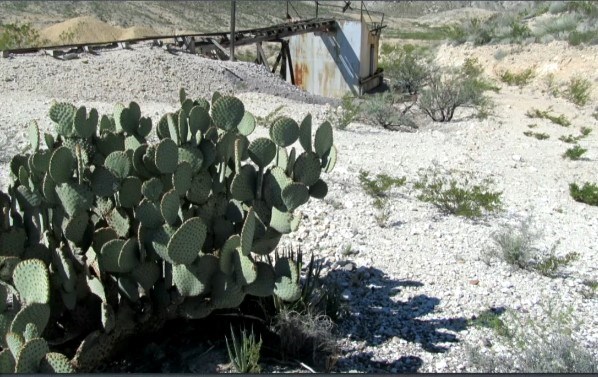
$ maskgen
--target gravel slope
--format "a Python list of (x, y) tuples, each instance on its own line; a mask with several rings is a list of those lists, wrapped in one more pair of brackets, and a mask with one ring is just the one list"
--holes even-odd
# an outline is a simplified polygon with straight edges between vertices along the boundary
[[(558, 140), (558, 136), (578, 131), (541, 121), (541, 131), (551, 134), (550, 140), (541, 141), (522, 135), (530, 121), (524, 115), (531, 105), (543, 109), (549, 97), (526, 90), (505, 88), (495, 98), (499, 116), (480, 121), (459, 112), (456, 121), (448, 125), (424, 124), (417, 133), (396, 133), (354, 123), (345, 131), (335, 131), (335, 142), (340, 152), (337, 168), (327, 177), (330, 190), (325, 201), (311, 201), (298, 232), (283, 241), (325, 260), (327, 274), (340, 283), (351, 315), (339, 327), (342, 356), (338, 363), (339, 371), (379, 372), (384, 371), (456, 372), (473, 370), (465, 355), (467, 347), (488, 348), (491, 332), (466, 326), (466, 320), (492, 307), (507, 308), (544, 322), (549, 304), (573, 309), (573, 317), (582, 322), (573, 335), (584, 345), (598, 349), (598, 299), (583, 297), (583, 279), (598, 279), (598, 208), (574, 202), (568, 194), (569, 182), (598, 181), (598, 129), (579, 144), (588, 150), (586, 160), (573, 162), (560, 157), (568, 146)], [(186, 55), (175, 55), (145, 46), (129, 51), (112, 51), (65, 62), (42, 56), (22, 56), (0, 60), (0, 187), (7, 187), (7, 164), (11, 156), (26, 145), (24, 125), (35, 118), (45, 131), (51, 126), (47, 114), (52, 99), (94, 107), (102, 113), (110, 112), (116, 102), (138, 101), (144, 114), (157, 121), (160, 114), (177, 108), (179, 87), (185, 87), (189, 95), (207, 97), (214, 90), (236, 93), (255, 115), (264, 116), (283, 105), (281, 112), (299, 120), (309, 112), (321, 123), (332, 110), (325, 99), (309, 95), (285, 84), (261, 68), (242, 63), (217, 62)], [(474, 172), (478, 178), (494, 178), (495, 189), (503, 192), (504, 210), (479, 222), (441, 214), (434, 206), (419, 201), (411, 185), (420, 169), (433, 166)], [(555, 245), (558, 256), (575, 250), (581, 256), (568, 268), (569, 278), (551, 278), (515, 269), (498, 261), (488, 265), (481, 260), (483, 251), (489, 247), (491, 233), (530, 215), (544, 234), (540, 247), (546, 251)], [(360, 188), (358, 174), (360, 170), (407, 177), (408, 185), (392, 191), (388, 227), (380, 228), (376, 223), (370, 198)], [(574, 126), (597, 126), (589, 108), (581, 111), (559, 99), (554, 109), (576, 114)], [(266, 135), (267, 129), (259, 128), (253, 137)]]

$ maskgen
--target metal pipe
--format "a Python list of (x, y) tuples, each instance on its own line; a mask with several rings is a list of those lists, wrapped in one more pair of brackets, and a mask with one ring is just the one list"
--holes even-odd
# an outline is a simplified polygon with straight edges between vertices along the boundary
[(235, 41), (235, 22), (236, 4), (236, 0), (231, 0), (231, 18), (230, 25), (231, 29), (230, 36), (230, 61), (234, 61), (235, 59), (234, 53)]

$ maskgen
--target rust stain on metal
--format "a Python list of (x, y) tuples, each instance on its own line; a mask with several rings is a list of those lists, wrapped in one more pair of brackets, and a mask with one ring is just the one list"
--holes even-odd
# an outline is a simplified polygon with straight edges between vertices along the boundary
[(308, 79), (310, 73), (308, 65), (303, 63), (295, 63), (294, 66), (295, 81), (295, 85), (303, 89), (306, 89), (306, 85), (308, 81), (305, 79)]

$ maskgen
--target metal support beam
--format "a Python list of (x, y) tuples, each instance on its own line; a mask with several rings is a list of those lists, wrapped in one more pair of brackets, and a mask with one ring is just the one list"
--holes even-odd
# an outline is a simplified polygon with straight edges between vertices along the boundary
[(261, 64), (265, 66), (268, 70), (270, 69), (269, 66), (265, 53), (262, 47), (262, 42), (257, 42), (259, 43), (256, 43), (257, 56), (258, 64)]
[(236, 4), (236, 0), (231, 0), (231, 18), (230, 25), (231, 29), (230, 36), (230, 60), (233, 61), (235, 60), (234, 50), (235, 46), (235, 22)]

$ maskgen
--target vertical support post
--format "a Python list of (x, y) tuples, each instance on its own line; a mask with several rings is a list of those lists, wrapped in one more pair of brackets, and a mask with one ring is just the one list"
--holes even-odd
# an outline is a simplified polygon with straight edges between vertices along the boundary
[(319, 2), (317, 1), (315, 1), (316, 5), (316, 13), (315, 17), (317, 20), (318, 16), (319, 6)]
[(230, 61), (234, 61), (235, 59), (234, 51), (235, 33), (235, 22), (236, 4), (236, 0), (231, 0), (231, 16), (230, 25), (231, 29), (230, 36)]
[(360, 3), (361, 10), (360, 11), (360, 22), (363, 23), (363, 9), (364, 5), (362, 0)]

